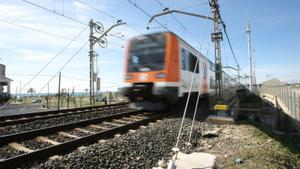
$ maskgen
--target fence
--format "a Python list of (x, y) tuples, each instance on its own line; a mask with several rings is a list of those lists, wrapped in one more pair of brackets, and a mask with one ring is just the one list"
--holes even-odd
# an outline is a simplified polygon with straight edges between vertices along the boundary
[(298, 121), (299, 123), (300, 119), (300, 84), (288, 84), (280, 81), (276, 79), (273, 79), (268, 81), (264, 82), (260, 88), (260, 94), (265, 94), (273, 96), (277, 98), (277, 102), (281, 105), (280, 106), (287, 110), (286, 114), (287, 114)]

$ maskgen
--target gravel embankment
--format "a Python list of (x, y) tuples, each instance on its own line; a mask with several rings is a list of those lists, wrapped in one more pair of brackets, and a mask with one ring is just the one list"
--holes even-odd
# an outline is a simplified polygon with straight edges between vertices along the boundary
[[(157, 165), (157, 162), (163, 158), (168, 159), (173, 155), (171, 150), (174, 146), (180, 124), (181, 119), (177, 118), (171, 118), (169, 119), (165, 119), (152, 125), (150, 125), (143, 129), (139, 129), (134, 133), (125, 134), (118, 137), (107, 140), (105, 143), (96, 143), (83, 150), (76, 150), (69, 154), (64, 156), (61, 160), (49, 160), (43, 163), (34, 166), (34, 168), (106, 168), (136, 168), (140, 169), (145, 168), (150, 168)], [(219, 126), (215, 125), (212, 125), (200, 122), (196, 122), (196, 130), (199, 136), (207, 130), (211, 130)], [(187, 119), (183, 132), (183, 140), (180, 142), (181, 148), (187, 140), (189, 132), (191, 121)]]

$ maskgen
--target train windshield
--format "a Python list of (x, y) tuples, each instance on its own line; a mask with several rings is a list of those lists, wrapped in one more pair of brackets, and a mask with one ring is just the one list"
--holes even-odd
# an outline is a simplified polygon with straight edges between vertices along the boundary
[(166, 35), (161, 33), (157, 34), (149, 35), (146, 35), (132, 40), (130, 47), (129, 53), (128, 68), (128, 72), (138, 72), (155, 71), (159, 71), (164, 69), (165, 57)]

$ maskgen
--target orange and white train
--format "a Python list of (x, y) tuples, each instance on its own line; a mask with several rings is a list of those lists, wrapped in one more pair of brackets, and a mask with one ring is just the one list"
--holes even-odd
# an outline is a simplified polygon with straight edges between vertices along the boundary
[[(130, 40), (126, 51), (125, 72), (125, 85), (121, 91), (135, 106), (150, 109), (155, 107), (159, 109), (166, 105), (176, 103), (181, 98), (187, 95), (191, 82), (198, 56), (199, 58), (199, 64), (197, 64), (196, 73), (194, 76), (194, 82), (191, 89), (192, 93), (198, 93), (200, 86), (200, 93), (202, 97), (211, 96), (215, 96), (215, 68), (213, 63), (207, 59), (190, 45), (172, 32), (161, 32), (138, 36)], [(224, 72), (223, 73), (223, 87), (224, 95), (228, 98), (233, 96), (239, 83)]]

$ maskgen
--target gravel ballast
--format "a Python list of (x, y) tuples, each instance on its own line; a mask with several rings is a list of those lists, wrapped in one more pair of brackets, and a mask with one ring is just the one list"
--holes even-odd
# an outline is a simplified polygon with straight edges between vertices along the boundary
[[(149, 125), (145, 128), (141, 129), (134, 133), (126, 134), (107, 140), (103, 143), (96, 143), (82, 150), (76, 150), (59, 160), (49, 160), (33, 167), (36, 168), (109, 168), (149, 168), (157, 166), (157, 162), (163, 158), (168, 159), (173, 155), (171, 150), (175, 144), (181, 119), (179, 118), (170, 118), (154, 123), (154, 125)], [(209, 130), (218, 126), (214, 125), (210, 125), (205, 123), (196, 122), (196, 130), (199, 136), (206, 131), (203, 130)], [(188, 139), (191, 121), (187, 120), (184, 127), (182, 141), (180, 142), (181, 148)]]

